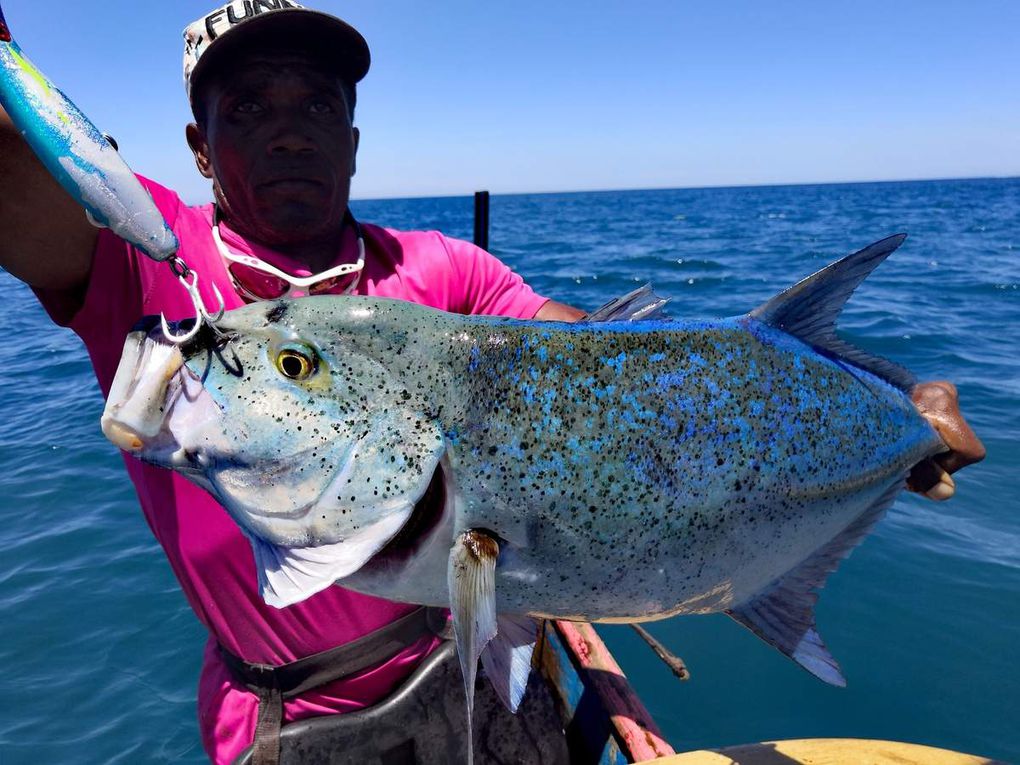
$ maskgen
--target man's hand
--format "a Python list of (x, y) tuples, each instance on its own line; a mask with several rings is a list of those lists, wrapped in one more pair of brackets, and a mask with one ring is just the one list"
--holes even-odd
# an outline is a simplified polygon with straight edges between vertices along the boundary
[(955, 491), (955, 484), (950, 474), (968, 465), (982, 460), (986, 453), (985, 447), (967, 423), (960, 412), (957, 388), (949, 382), (939, 381), (917, 384), (911, 392), (911, 398), (918, 410), (938, 433), (950, 450), (925, 460), (914, 467), (909, 475), (907, 485), (910, 490), (923, 494), (931, 499), (941, 501), (951, 498)]

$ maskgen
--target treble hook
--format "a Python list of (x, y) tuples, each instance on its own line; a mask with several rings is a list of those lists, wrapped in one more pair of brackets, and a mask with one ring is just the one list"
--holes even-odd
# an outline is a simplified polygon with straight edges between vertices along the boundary
[(197, 335), (204, 320), (209, 326), (215, 330), (215, 323), (221, 319), (225, 312), (225, 301), (217, 286), (213, 283), (212, 288), (220, 307), (211, 315), (207, 310), (198, 289), (198, 274), (190, 270), (180, 258), (173, 256), (168, 262), (174, 274), (190, 296), (195, 310), (196, 319), (193, 328), (180, 335), (173, 335), (164, 314), (161, 312), (161, 323), (163, 334), (168, 341), (174, 344), (181, 344), (185, 343)]

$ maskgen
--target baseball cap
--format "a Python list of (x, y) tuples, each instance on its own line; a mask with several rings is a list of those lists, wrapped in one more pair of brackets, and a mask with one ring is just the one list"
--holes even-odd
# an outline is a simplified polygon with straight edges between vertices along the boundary
[(333, 15), (307, 8), (291, 0), (233, 0), (194, 21), (184, 31), (184, 83), (190, 101), (196, 83), (217, 65), (230, 60), (231, 51), (236, 53), (246, 45), (270, 46), (282, 43), (293, 43), (302, 49), (313, 49), (324, 54), (337, 67), (337, 71), (348, 83), (355, 84), (364, 77), (370, 67), (370, 52), (366, 41), (356, 29)]

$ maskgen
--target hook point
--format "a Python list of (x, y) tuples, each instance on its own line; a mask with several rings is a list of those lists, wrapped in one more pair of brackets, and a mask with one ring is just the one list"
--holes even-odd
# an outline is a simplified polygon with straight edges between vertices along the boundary
[(164, 314), (161, 312), (160, 316), (162, 332), (167, 340), (171, 343), (178, 345), (183, 344), (197, 335), (201, 326), (201, 322), (196, 319), (194, 326), (190, 329), (181, 335), (174, 335), (171, 330)]

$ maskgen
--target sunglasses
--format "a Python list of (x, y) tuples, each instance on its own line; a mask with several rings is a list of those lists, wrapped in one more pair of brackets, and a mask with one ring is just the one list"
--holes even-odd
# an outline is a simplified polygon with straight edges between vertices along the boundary
[(357, 236), (358, 248), (358, 260), (354, 263), (342, 264), (317, 274), (301, 277), (293, 276), (254, 256), (231, 252), (220, 236), (218, 220), (212, 227), (212, 237), (225, 262), (235, 288), (243, 298), (250, 301), (271, 300), (287, 297), (296, 297), (329, 293), (338, 288), (352, 274), (356, 275), (340, 294), (351, 294), (359, 282), (365, 259), (365, 246), (360, 226), (352, 218)]

